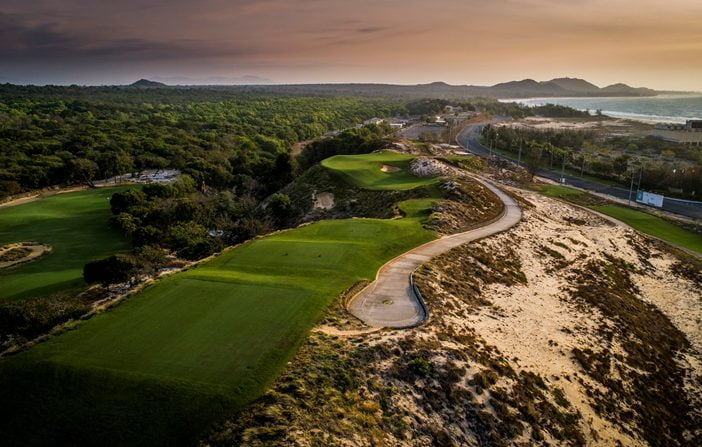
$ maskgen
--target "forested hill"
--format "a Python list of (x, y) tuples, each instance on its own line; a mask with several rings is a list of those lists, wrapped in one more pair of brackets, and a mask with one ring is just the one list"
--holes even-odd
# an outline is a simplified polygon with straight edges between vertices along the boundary
[[(670, 92), (661, 92), (646, 88), (638, 88), (619, 83), (601, 88), (585, 80), (576, 78), (559, 78), (546, 81), (537, 81), (530, 79), (500, 83), (490, 86), (464, 85), (452, 85), (442, 82), (410, 85), (359, 83), (301, 84), (279, 85), (268, 84), (264, 85), (199, 85), (171, 87), (145, 80), (138, 81), (128, 87), (137, 88), (150, 88), (187, 90), (189, 95), (195, 96), (204, 94), (225, 96), (238, 95), (244, 93), (269, 94), (334, 96), (343, 95), (375, 97), (390, 97), (408, 99), (430, 98), (439, 99), (462, 100), (472, 97), (495, 98), (564, 97), (601, 97), (605, 96), (626, 97), (649, 96)], [(103, 94), (106, 88), (98, 88)], [(110, 87), (117, 90), (125, 87)]]
[(176, 168), (192, 176), (197, 183), (217, 188), (259, 183), (275, 188), (277, 170), (290, 170), (289, 147), (295, 142), (316, 137), (330, 130), (348, 127), (374, 116), (386, 116), (405, 112), (404, 106), (398, 102), (371, 98), (284, 96), (201, 89), (105, 87), (37, 87), (0, 84), (0, 198), (26, 191), (56, 185), (82, 183), (149, 168)]

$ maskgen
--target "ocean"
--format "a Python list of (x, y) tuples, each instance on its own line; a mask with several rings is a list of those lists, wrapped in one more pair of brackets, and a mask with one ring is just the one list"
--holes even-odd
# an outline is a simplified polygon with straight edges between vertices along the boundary
[(500, 100), (504, 102), (516, 102), (527, 105), (536, 106), (548, 103), (567, 106), (581, 110), (589, 110), (593, 115), (598, 108), (606, 115), (618, 118), (623, 118), (647, 122), (663, 122), (682, 123), (690, 119), (702, 119), (702, 94), (695, 95), (664, 95), (651, 97), (603, 98), (540, 98)]

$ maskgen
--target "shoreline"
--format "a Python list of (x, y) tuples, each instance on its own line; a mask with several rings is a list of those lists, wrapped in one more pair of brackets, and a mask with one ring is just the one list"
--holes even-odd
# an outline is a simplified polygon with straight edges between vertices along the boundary
[(513, 102), (531, 107), (540, 106), (546, 104), (555, 104), (570, 107), (582, 111), (589, 110), (593, 117), (592, 111), (600, 109), (603, 115), (614, 118), (630, 120), (651, 124), (663, 122), (682, 124), (691, 119), (702, 119), (702, 115), (698, 116), (670, 115), (641, 113), (633, 111), (609, 110), (610, 104), (601, 104), (602, 107), (597, 107), (596, 104), (590, 104), (590, 107), (583, 107), (584, 104), (574, 104), (571, 102), (589, 102), (595, 103), (599, 101), (631, 101), (632, 103), (637, 101), (656, 100), (694, 99), (699, 98), (702, 102), (702, 93), (692, 93), (688, 94), (673, 95), (669, 94), (650, 96), (614, 97), (540, 97), (500, 99), (498, 100), (503, 103)]

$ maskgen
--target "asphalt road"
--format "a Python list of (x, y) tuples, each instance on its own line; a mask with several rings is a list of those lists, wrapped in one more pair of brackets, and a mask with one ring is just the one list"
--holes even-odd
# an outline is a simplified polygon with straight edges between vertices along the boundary
[[(504, 159), (516, 162), (517, 159), (498, 154), (492, 152), (479, 141), (481, 129), (484, 125), (475, 125), (464, 128), (458, 135), (457, 140), (458, 144), (468, 151), (476, 155), (487, 157), (491, 155)], [(574, 186), (579, 188), (606, 195), (622, 200), (629, 200), (629, 189), (614, 187), (566, 174), (562, 177), (566, 180), (564, 184)], [(693, 202), (670, 198), (666, 197), (663, 202), (662, 210), (683, 216), (698, 219), (702, 219), (702, 202)], [(561, 174), (559, 170), (538, 169), (535, 175), (550, 179), (557, 182), (561, 181)], [(632, 201), (636, 198), (632, 196)]]
[(488, 182), (476, 179), (496, 194), (505, 205), (503, 216), (493, 222), (473, 230), (443, 237), (420, 246), (401, 255), (388, 262), (379, 270), (376, 279), (350, 300), (348, 308), (351, 313), (369, 326), (400, 328), (412, 327), (425, 321), (428, 315), (423, 301), (412, 283), (411, 275), (421, 264), (457, 246), (505, 231), (518, 223), (521, 218), (521, 209), (512, 198)]

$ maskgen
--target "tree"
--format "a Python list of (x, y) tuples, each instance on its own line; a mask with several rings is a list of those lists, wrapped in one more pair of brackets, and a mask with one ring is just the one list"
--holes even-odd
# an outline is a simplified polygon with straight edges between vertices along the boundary
[(90, 284), (99, 283), (106, 286), (106, 285), (130, 282), (133, 277), (139, 273), (139, 262), (132, 256), (128, 255), (118, 254), (107, 258), (91, 262), (85, 265), (83, 271), (83, 277), (86, 282)]
[(290, 217), (291, 217), (293, 213), (293, 209), (291, 201), (289, 196), (285, 194), (281, 193), (276, 193), (271, 196), (268, 202), (269, 207), (273, 216), (277, 223), (281, 224)]
[(540, 167), (543, 153), (543, 149), (542, 145), (532, 140), (528, 142), (527, 147), (527, 151), (525, 163), (527, 168), (527, 170), (530, 175), (530, 181), (533, 181), (535, 174), (539, 167)]
[(205, 238), (207, 232), (204, 226), (191, 222), (184, 222), (172, 225), (168, 228), (170, 245), (177, 251), (185, 249), (186, 247), (194, 245)]
[(71, 161), (70, 166), (71, 180), (76, 183), (92, 185), (92, 181), (95, 179), (99, 169), (98, 165), (94, 161), (83, 158), (79, 158)]
[(110, 200), (111, 212), (116, 215), (128, 212), (133, 207), (144, 204), (146, 200), (146, 196), (141, 190), (132, 189), (125, 191), (113, 194)]
[(132, 243), (135, 247), (139, 247), (145, 245), (158, 245), (163, 242), (163, 235), (162, 231), (158, 228), (154, 226), (149, 225), (139, 227), (133, 232), (132, 237)]
[(123, 234), (127, 236), (131, 236), (139, 227), (140, 223), (139, 219), (134, 217), (128, 213), (124, 212), (114, 216), (110, 220), (110, 224), (119, 231)]
[(165, 250), (159, 247), (151, 245), (145, 245), (134, 250), (134, 255), (140, 266), (140, 270), (148, 274), (153, 274), (160, 268), (167, 264), (168, 261)]

